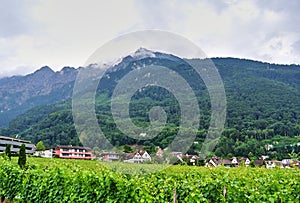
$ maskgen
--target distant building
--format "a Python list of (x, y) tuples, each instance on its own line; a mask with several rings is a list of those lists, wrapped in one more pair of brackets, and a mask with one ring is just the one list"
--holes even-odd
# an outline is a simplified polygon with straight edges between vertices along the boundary
[(163, 157), (163, 151), (159, 146), (156, 154), (156, 156), (157, 156), (161, 158)]
[(121, 157), (122, 153), (114, 152), (104, 152), (102, 153), (101, 154), (102, 160), (110, 162), (117, 161), (119, 161)]
[(266, 146), (265, 144), (265, 149), (268, 151), (274, 148), (275, 147), (271, 144), (267, 144)]
[(22, 144), (25, 144), (26, 152), (26, 154), (33, 154), (35, 149), (35, 145), (30, 142), (31, 141), (23, 140), (19, 139), (10, 137), (0, 136), (0, 153), (4, 153), (6, 148), (6, 145), (10, 144), (11, 146), (11, 152), (14, 153), (18, 153)]
[(190, 164), (192, 165), (196, 165), (196, 163), (199, 158), (197, 155), (191, 155), (185, 154), (187, 155), (182, 155), (179, 160), (182, 161), (184, 160), (182, 159), (186, 159), (189, 160)]
[(86, 147), (74, 146), (70, 145), (68, 146), (58, 145), (55, 150), (55, 154), (60, 158), (78, 159), (86, 159), (91, 160), (92, 158), (92, 154), (91, 149)]
[(246, 158), (242, 158), (238, 159), (235, 157), (233, 157), (229, 159), (224, 159), (216, 157), (212, 157), (206, 164), (207, 167), (211, 167), (211, 166), (215, 167), (220, 166), (230, 167), (234, 167), (239, 166), (242, 162), (245, 166), (249, 166), (250, 164), (250, 159)]
[(297, 159), (283, 159), (281, 162), (283, 167), (287, 168), (290, 167), (295, 167), (295, 166), (299, 167), (300, 163)]
[(265, 164), (266, 168), (275, 168), (276, 166), (274, 162), (272, 161), (265, 161)]
[(239, 164), (242, 163), (246, 166), (249, 166), (251, 162), (249, 158), (241, 158), (238, 160)]
[(132, 153), (127, 155), (126, 160), (124, 160), (124, 162), (135, 163), (142, 163), (142, 162), (147, 160), (151, 161), (151, 157), (150, 156), (147, 152), (148, 151), (143, 151), (141, 150), (135, 153)]
[(45, 158), (52, 158), (53, 157), (53, 153), (56, 152), (52, 149), (48, 149), (44, 151), (35, 151), (33, 155), (36, 156), (42, 157)]
[(264, 159), (260, 158), (259, 159), (254, 161), (254, 165), (260, 167), (265, 165), (265, 163)]

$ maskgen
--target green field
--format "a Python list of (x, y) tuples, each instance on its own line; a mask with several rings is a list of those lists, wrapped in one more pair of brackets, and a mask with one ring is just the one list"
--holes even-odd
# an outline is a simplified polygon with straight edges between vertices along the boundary
[[(16, 157), (10, 161), (6, 161), (0, 158), (0, 194), (8, 199), (13, 199), (18, 202), (114, 202), (173, 202), (175, 196), (177, 202), (300, 202), (300, 171), (297, 169), (279, 169), (251, 168), (240, 167), (238, 168), (211, 168), (184, 166), (172, 166), (135, 164), (117, 163), (104, 163), (97, 161), (69, 160), (36, 158), (29, 157), (27, 161), (27, 170), (22, 170), (18, 167)], [(148, 173), (162, 168), (167, 168), (154, 173)]]

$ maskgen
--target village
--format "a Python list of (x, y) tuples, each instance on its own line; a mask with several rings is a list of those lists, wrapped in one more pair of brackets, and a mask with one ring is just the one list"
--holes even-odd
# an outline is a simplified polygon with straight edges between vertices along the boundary
[(166, 163), (163, 161), (173, 159), (172, 164), (178, 164), (195, 166), (216, 167), (224, 166), (225, 167), (242, 167), (240, 166), (249, 167), (282, 168), (300, 167), (300, 161), (296, 159), (284, 159), (280, 161), (278, 160), (270, 160), (268, 156), (262, 156), (255, 160), (252, 160), (247, 157), (232, 157), (227, 159), (214, 156), (203, 161), (199, 156), (195, 155), (184, 154), (180, 152), (171, 152), (167, 154), (173, 156), (168, 159), (165, 158), (166, 151), (158, 147), (155, 154), (150, 154), (145, 150), (136, 146), (133, 151), (129, 153), (121, 152), (100, 152), (96, 153), (91, 149), (87, 147), (67, 145), (59, 145), (54, 148), (39, 150), (37, 150), (36, 146), (29, 141), (8, 137), (0, 136), (0, 153), (4, 153), (7, 144), (11, 145), (11, 151), (18, 154), (21, 144), (25, 144), (26, 148), (26, 154), (39, 157), (48, 158), (74, 159), (91, 160), (96, 160), (110, 162), (114, 162), (116, 161), (130, 163), (143, 163), (152, 164), (154, 163), (159, 164)]

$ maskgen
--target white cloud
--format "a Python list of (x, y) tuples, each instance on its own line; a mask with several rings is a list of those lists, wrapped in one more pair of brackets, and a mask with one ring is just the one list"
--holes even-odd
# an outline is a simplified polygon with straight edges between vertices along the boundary
[(137, 15), (132, 1), (121, 2), (117, 1), (99, 1), (95, 0), (86, 2), (67, 0), (62, 1), (56, 0), (51, 1), (40, 1), (29, 8), (29, 13), (34, 21), (35, 29), (29, 34), (20, 34), (16, 36), (3, 38), (0, 32), (0, 38), (11, 50), (9, 55), (5, 47), (0, 46), (0, 58), (5, 58), (5, 61), (0, 62), (1, 71), (0, 76), (19, 73), (23, 73), (22, 69), (28, 66), (27, 70), (34, 70), (44, 65), (48, 65), (53, 69), (58, 70), (65, 66), (73, 66), (77, 67), (84, 64), (85, 60), (102, 44), (108, 40), (135, 27), (139, 22), (139, 16)]
[(263, 43), (258, 51), (258, 54), (264, 57), (266, 60), (271, 61), (285, 63), (299, 63), (299, 57), (293, 54), (294, 50), (293, 44), (294, 45), (299, 39), (299, 35), (296, 33), (279, 33), (279, 34), (272, 37), (268, 39)]
[[(228, 56), (253, 59), (279, 63), (300, 63), (300, 57), (296, 55), (292, 50), (287, 51), (287, 49), (293, 49), (290, 44), (300, 39), (300, 30), (298, 30), (300, 23), (294, 17), (299, 15), (295, 8), (300, 6), (293, 1), (289, 2), (276, 1), (272, 2), (268, 1), (252, 1), (248, 0), (240, 1), (223, 1), (190, 1), (184, 5), (181, 1), (174, 1), (159, 3), (159, 9), (152, 2), (145, 4), (143, 0), (139, 5), (142, 9), (144, 24), (148, 24), (153, 25), (155, 21), (158, 28), (164, 28), (182, 34), (198, 44), (210, 57), (221, 56)], [(266, 48), (268, 42), (274, 34), (279, 34), (283, 37), (285, 42), (283, 46), (279, 49)], [(170, 22), (166, 24), (166, 20)]]

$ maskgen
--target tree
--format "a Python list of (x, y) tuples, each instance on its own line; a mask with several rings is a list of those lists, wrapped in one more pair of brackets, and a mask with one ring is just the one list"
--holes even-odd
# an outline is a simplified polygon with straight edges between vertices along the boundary
[(126, 153), (130, 153), (134, 150), (130, 147), (132, 146), (126, 145), (124, 145), (123, 151)]
[(10, 159), (8, 160), (11, 160), (11, 144), (7, 144), (6, 147), (5, 152), (6, 156)]
[(21, 166), (19, 167), (23, 169), (25, 167), (26, 163), (26, 151), (25, 144), (22, 144), (20, 149), (19, 154), (18, 165)]
[(298, 154), (294, 152), (294, 148), (291, 153), (288, 154), (291, 159), (297, 159), (298, 155)]
[(143, 147), (143, 149), (149, 153), (151, 155), (155, 155), (157, 151), (157, 149), (154, 144), (151, 143), (150, 145), (146, 146)]
[(45, 151), (45, 147), (43, 142), (41, 141), (39, 141), (36, 146), (36, 151)]

